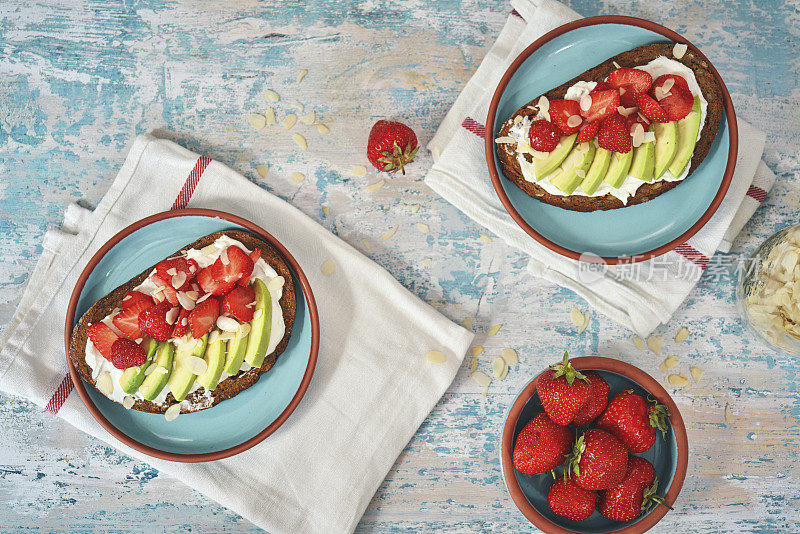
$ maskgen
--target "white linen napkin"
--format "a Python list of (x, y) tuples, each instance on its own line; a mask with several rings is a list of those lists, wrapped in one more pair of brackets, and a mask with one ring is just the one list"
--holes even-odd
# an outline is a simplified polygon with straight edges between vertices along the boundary
[[(0, 341), (0, 391), (30, 399), (86, 432), (176, 478), (273, 533), (316, 533), (351, 532), (400, 452), (452, 381), (473, 336), (402, 287), (389, 273), (293, 207), (223, 165), (192, 153), (169, 141), (144, 136), (138, 137), (117, 177), (95, 211), (69, 205), (61, 229), (46, 232), (43, 252), (28, 284), (17, 311)], [(154, 459), (120, 444), (93, 419), (68, 380), (62, 328), (71, 291), (91, 255), (116, 232), (131, 223), (153, 213), (186, 206), (212, 208), (237, 214), (268, 230), (293, 254), (307, 275), (319, 309), (321, 339), (315, 373), (301, 403), (287, 421), (262, 443), (232, 458), (199, 464), (184, 464)], [(443, 351), (447, 362), (433, 365), (425, 357), (430, 350)], [(319, 268), (327, 259), (336, 262), (336, 272), (326, 277)]]
[(728, 192), (723, 202), (709, 222), (695, 236), (669, 253), (637, 265), (640, 275), (633, 277), (633, 267), (606, 266), (599, 270), (589, 270), (588, 264), (568, 259), (542, 246), (523, 231), (504, 209), (490, 182), (485, 159), (483, 133), (490, 100), (503, 74), (514, 59), (532, 42), (547, 32), (580, 16), (556, 0), (512, 0), (513, 10), (498, 38), (450, 110), (428, 146), (436, 162), (425, 178), (426, 184), (470, 217), (531, 257), (528, 268), (533, 274), (575, 291), (599, 311), (642, 336), (648, 336), (659, 324), (667, 321), (692, 289), (717, 250), (728, 252), (732, 241), (763, 200), (775, 181), (775, 176), (761, 160), (766, 135), (739, 119), (739, 151), (735, 172)]

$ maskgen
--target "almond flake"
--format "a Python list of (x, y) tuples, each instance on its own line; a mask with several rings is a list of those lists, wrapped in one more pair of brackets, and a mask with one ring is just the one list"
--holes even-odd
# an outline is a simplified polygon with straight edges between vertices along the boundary
[(296, 183), (300, 183), (304, 181), (305, 180), (305, 176), (304, 174), (299, 172), (296, 172), (291, 175), (291, 179)]
[(329, 215), (330, 213), (330, 207), (326, 205), (324, 205), (323, 207), (322, 205), (322, 210), (325, 215)]
[(411, 211), (412, 213), (416, 213), (419, 212), (420, 208), (420, 204), (416, 204), (411, 207)]
[(329, 133), (330, 132), (329, 127), (323, 124), (319, 123), (315, 125), (318, 132), (319, 133), (324, 135)]
[(507, 371), (507, 365), (504, 359), (500, 357), (495, 357), (492, 362), (492, 368), (493, 374), (496, 379), (503, 379), (500, 377), (504, 377)]
[(495, 139), (495, 143), (498, 144), (514, 144), (517, 142), (514, 138), (507, 136), (502, 136)]
[(641, 350), (643, 345), (642, 346), (642, 341), (641, 337), (637, 336), (634, 336), (633, 340), (635, 345), (637, 348), (637, 349)]
[(189, 299), (196, 301), (199, 297), (199, 292), (197, 291), (192, 290), (190, 291), (186, 291), (185, 294)]
[(690, 372), (693, 379), (695, 383), (698, 383), (703, 374), (703, 370), (697, 367), (691, 366), (690, 368)]
[(675, 82), (674, 78), (667, 78), (660, 87), (665, 91), (670, 91), (673, 86)]
[(477, 357), (478, 356), (484, 352), (484, 347), (480, 345), (476, 345), (470, 349), (470, 352), (473, 357)]
[(187, 277), (186, 272), (181, 271), (171, 277), (171, 283), (173, 288), (179, 288), (183, 286), (186, 281)]
[(426, 354), (426, 358), (429, 362), (434, 363), (443, 363), (447, 360), (447, 356), (443, 353), (439, 351), (432, 350)]
[(574, 171), (577, 176), (581, 178), (585, 178), (586, 174), (586, 171), (582, 169), (578, 168), (574, 170)]
[(660, 369), (665, 372), (670, 369), (678, 365), (678, 358), (675, 356), (669, 356), (664, 360), (660, 366)]
[(186, 357), (183, 361), (189, 371), (196, 375), (200, 375), (205, 372), (207, 368), (207, 364), (204, 359), (196, 356), (191, 355)]
[(583, 121), (582, 117), (581, 117), (577, 115), (571, 115), (567, 120), (567, 126), (571, 128), (574, 128), (580, 125)]
[(481, 371), (476, 371), (471, 374), (474, 381), (481, 386), (486, 387), (491, 383), (491, 379), (488, 375)]
[(684, 56), (688, 49), (688, 45), (681, 43), (676, 43), (673, 48), (673, 55), (676, 59), (680, 59)]
[(432, 261), (431, 258), (425, 258), (420, 262), (422, 266), (429, 267), (433, 266), (432, 265)]
[(146, 368), (145, 372), (145, 376), (147, 376), (153, 372), (158, 366), (155, 362), (153, 362)]
[(266, 125), (269, 126), (276, 124), (276, 117), (274, 108), (271, 107), (266, 110), (264, 116), (265, 114)]
[(306, 150), (307, 148), (307, 142), (305, 138), (301, 135), (297, 133), (293, 135), (293, 138), (296, 143), (301, 149)]
[(108, 372), (104, 372), (97, 377), (96, 383), (97, 387), (102, 393), (108, 397), (112, 396), (114, 388), (111, 376)]
[(303, 124), (307, 125), (311, 125), (315, 123), (316, 121), (316, 115), (314, 111), (311, 111), (303, 116), (300, 120)]
[(143, 339), (144, 338), (140, 337), (135, 340), (135, 343), (140, 344), (142, 343)]
[(621, 67), (616, 61), (612, 61), (612, 63), (616, 69), (622, 68)]
[(216, 325), (220, 330), (225, 331), (231, 332), (239, 330), (239, 322), (233, 318), (222, 315), (217, 318)]
[[(259, 308), (257, 308), (253, 316), (253, 320), (258, 320), (263, 314), (263, 309)], [(332, 260), (327, 260), (330, 261), (334, 266), (335, 269), (335, 264), (333, 264)]]
[(266, 286), (269, 291), (275, 291), (281, 288), (285, 285), (285, 280), (283, 276), (276, 276), (269, 281)]
[(663, 340), (662, 336), (649, 336), (646, 341), (648, 348), (653, 352), (657, 354), (661, 354)]
[(224, 332), (220, 332), (218, 339), (221, 341), (228, 341), (234, 339), (235, 337), (239, 337), (238, 333), (238, 329), (237, 331), (231, 332), (228, 331)]
[(276, 92), (269, 89), (268, 89), (266, 90), (265, 91), (265, 99), (269, 102), (276, 102), (280, 101), (280, 96)]
[(327, 276), (333, 275), (337, 267), (333, 259), (329, 259), (324, 261), (321, 267), (322, 273)]
[(172, 277), (173, 276), (177, 274), (177, 269), (173, 267), (173, 268), (168, 269), (166, 272), (166, 274)]
[(172, 325), (176, 322), (178, 315), (179, 312), (178, 307), (172, 307), (165, 315), (165, 320), (168, 324)]
[(219, 330), (214, 329), (209, 336), (208, 341), (208, 345), (211, 345), (215, 343), (219, 340), (220, 334)]
[(591, 311), (588, 311), (584, 316), (584, 322), (582, 326), (580, 327), (578, 332), (579, 334), (586, 330), (590, 321), (591, 315)]
[(430, 230), (427, 224), (423, 223), (416, 223), (416, 228), (421, 232), (425, 234), (430, 234)]
[(196, 304), (200, 304), (201, 303), (210, 297), (213, 296), (212, 293), (206, 293), (198, 299), (197, 298)]
[(242, 338), (246, 336), (250, 333), (252, 326), (248, 323), (242, 323), (236, 333), (236, 337), (238, 338)]
[(730, 423), (734, 421), (734, 417), (731, 411), (730, 406), (727, 402), (724, 409), (724, 419), (726, 423)]
[(503, 324), (498, 324), (494, 326), (487, 332), (488, 337), (489, 336), (493, 336), (497, 334), (501, 328)]
[(362, 239), (362, 243), (364, 246), (366, 250), (370, 250), (370, 246), (368, 241), (366, 239)]
[(470, 373), (474, 373), (476, 371), (478, 364), (478, 359), (473, 357), (471, 360), (470, 367)]
[(481, 394), (483, 397), (487, 396), (488, 392), (489, 385), (486, 385), (483, 390)]
[(676, 387), (684, 387), (690, 383), (687, 378), (681, 374), (672, 374), (668, 376), (668, 380), (670, 384)]
[(131, 395), (126, 395), (123, 399), (122, 404), (127, 410), (131, 409), (135, 403), (135, 398)]
[(464, 328), (471, 330), (472, 328), (472, 318), (470, 317), (466, 317), (461, 323)]
[(223, 265), (228, 265), (230, 264), (230, 260), (228, 254), (228, 248), (225, 248), (221, 253), (219, 257), (220, 260)]
[(510, 348), (506, 348), (502, 350), (501, 355), (502, 357), (509, 366), (517, 365), (519, 362), (519, 358), (517, 353), (514, 349)]
[(651, 131), (645, 131), (642, 136), (642, 143), (647, 143), (654, 142), (656, 139), (655, 132)]
[(355, 167), (354, 165), (350, 174), (355, 177), (362, 177), (366, 175), (367, 171), (366, 167), (362, 165), (356, 165)]
[(156, 366), (153, 372), (154, 372), (158, 374), (166, 374), (169, 372), (165, 367), (161, 366)]
[(366, 186), (365, 185), (365, 189), (370, 192), (373, 192), (378, 190), (382, 188), (385, 184), (385, 180), (382, 179)]
[(584, 111), (588, 111), (590, 108), (592, 103), (592, 99), (591, 95), (587, 94), (581, 97), (579, 104), (580, 109)]
[(181, 409), (181, 405), (178, 403), (176, 403), (167, 408), (164, 414), (165, 419), (168, 421), (172, 421), (176, 419), (180, 415)]
[(581, 327), (585, 323), (585, 319), (583, 314), (578, 308), (573, 306), (570, 311), (570, 317), (573, 323), (577, 327)]
[(258, 130), (264, 128), (266, 124), (266, 119), (264, 115), (254, 113), (250, 113), (247, 118), (248, 123), (255, 129)]
[(618, 90), (618, 91), (621, 97), (623, 95), (626, 93), (626, 89), (624, 87), (620, 87)]
[(257, 173), (263, 178), (267, 178), (269, 171), (269, 165), (265, 164), (261, 164), (256, 166)]
[(688, 329), (684, 327), (682, 327), (676, 334), (674, 340), (677, 343), (681, 343), (685, 341), (688, 337), (690, 333)]
[(303, 79), (307, 76), (308, 72), (308, 70), (306, 69), (304, 69), (299, 72), (299, 73), (296, 80), (298, 82), (296, 83), (301, 83)]
[(519, 124), (523, 120), (522, 116), (518, 115), (515, 115), (513, 119), (514, 124)]
[(291, 113), (285, 117), (282, 121), (282, 125), (283, 125), (285, 129), (289, 130), (290, 129), (295, 125), (297, 121), (297, 116), (293, 113)]
[(384, 234), (380, 237), (380, 240), (384, 241), (389, 239), (390, 238), (395, 234), (399, 227), (400, 226), (396, 226)]
[(625, 117), (629, 116), (637, 111), (637, 107), (626, 108), (622, 106), (618, 106), (618, 110), (619, 114)]

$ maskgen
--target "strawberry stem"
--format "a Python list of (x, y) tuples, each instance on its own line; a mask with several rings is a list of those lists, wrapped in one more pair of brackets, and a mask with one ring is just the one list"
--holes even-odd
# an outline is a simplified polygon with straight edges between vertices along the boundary
[(564, 376), (568, 384), (572, 385), (577, 378), (588, 382), (588, 378), (573, 367), (569, 360), (568, 352), (565, 351), (562, 362), (553, 365), (549, 368), (554, 371), (553, 379)]
[(644, 490), (643, 495), (643, 499), (641, 507), (641, 512), (643, 513), (650, 509), (655, 504), (661, 505), (665, 506), (671, 510), (675, 509), (664, 502), (664, 498), (657, 494), (658, 482), (658, 478), (656, 477), (651, 485)]
[(580, 476), (579, 462), (585, 447), (585, 442), (584, 437), (582, 434), (575, 442), (573, 446), (572, 452), (568, 455), (564, 465), (565, 465), (564, 476), (565, 479), (570, 478), (573, 473), (577, 476)]
[(666, 421), (670, 416), (668, 409), (663, 405), (657, 402), (650, 408), (649, 415), (649, 420), (652, 427), (661, 431), (663, 439), (666, 439), (667, 426)]
[(411, 148), (411, 144), (407, 145), (403, 150), (395, 140), (392, 151), (381, 151), (382, 157), (378, 158), (379, 162), (384, 164), (383, 171), (388, 172), (395, 172), (399, 169), (405, 175), (404, 166), (414, 160), (419, 147)]

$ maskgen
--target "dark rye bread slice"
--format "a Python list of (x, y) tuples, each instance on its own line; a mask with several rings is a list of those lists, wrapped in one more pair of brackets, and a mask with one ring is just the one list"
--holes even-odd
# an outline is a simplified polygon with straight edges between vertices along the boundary
[[(275, 363), (279, 355), (285, 350), (290, 338), (296, 310), (296, 298), (291, 271), (281, 256), (268, 244), (254, 235), (244, 231), (224, 231), (207, 235), (185, 246), (170, 257), (174, 257), (184, 250), (192, 248), (199, 249), (211, 244), (223, 234), (237, 240), (250, 249), (259, 248), (262, 252), (261, 256), (285, 281), (282, 295), (279, 301), (286, 327), (285, 334), (273, 352), (266, 357), (261, 367), (240, 372), (221, 381), (211, 394), (213, 399), (210, 403), (204, 400), (205, 389), (201, 386), (185, 398), (193, 406), (198, 406), (191, 411), (208, 408), (232, 397), (256, 383), (260, 375), (268, 371)], [(70, 343), (70, 358), (76, 370), (85, 381), (97, 387), (91, 375), (91, 369), (84, 359), (87, 342), (87, 327), (111, 314), (114, 309), (120, 307), (121, 301), (126, 293), (142, 283), (156, 266), (152, 266), (126, 283), (118, 287), (96, 302), (80, 319), (73, 330)], [(171, 392), (167, 394), (166, 401), (162, 406), (146, 400), (136, 400), (132, 409), (153, 413), (164, 413), (168, 407), (176, 402)], [(186, 413), (190, 410), (182, 408), (181, 413)]]
[[(550, 100), (563, 98), (568, 88), (579, 81), (603, 81), (616, 67), (614, 62), (623, 67), (634, 67), (643, 65), (662, 55), (680, 62), (692, 69), (698, 84), (708, 104), (706, 117), (692, 157), (689, 175), (693, 173), (707, 155), (716, 136), (723, 111), (723, 99), (721, 90), (706, 61), (689, 49), (681, 59), (674, 58), (672, 54), (673, 44), (664, 43), (641, 46), (615, 56), (544, 94)], [(549, 193), (542, 187), (525, 179), (516, 158), (515, 146), (510, 144), (496, 144), (497, 154), (507, 177), (530, 196), (549, 204), (570, 210), (586, 212), (590, 211), (615, 209), (646, 202), (682, 183), (663, 181), (643, 184), (626, 204), (610, 194), (593, 197), (577, 195), (562, 196)], [(537, 112), (533, 107), (539, 100), (539, 95), (515, 112), (502, 126), (499, 136), (507, 136), (515, 116), (535, 116)], [(532, 155), (524, 154), (527, 160), (532, 162)]]

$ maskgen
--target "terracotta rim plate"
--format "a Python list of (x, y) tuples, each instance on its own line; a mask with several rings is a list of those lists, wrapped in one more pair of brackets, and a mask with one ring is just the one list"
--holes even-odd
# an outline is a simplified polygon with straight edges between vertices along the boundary
[[(646, 531), (656, 524), (669, 510), (664, 506), (656, 506), (637, 521), (626, 525), (620, 522), (612, 522), (616, 526), (604, 531), (595, 527), (583, 530), (579, 528), (582, 522), (574, 522), (564, 519), (564, 522), (576, 525), (576, 531), (555, 523), (537, 510), (531, 503), (521, 487), (513, 466), (512, 455), (517, 423), (528, 402), (536, 394), (536, 384), (540, 374), (528, 383), (515, 400), (510, 409), (505, 421), (502, 433), (500, 454), (502, 471), (506, 486), (515, 504), (525, 517), (538, 528), (550, 534), (572, 534), (578, 532), (613, 532), (617, 534), (638, 534)], [(591, 370), (612, 373), (643, 389), (668, 408), (670, 415), (669, 419), (675, 446), (674, 469), (670, 485), (664, 496), (665, 503), (671, 506), (675, 503), (685, 478), (688, 464), (688, 441), (684, 422), (676, 405), (668, 393), (657, 381), (644, 371), (630, 364), (612, 358), (598, 357), (580, 357), (569, 360), (577, 370)], [(661, 439), (659, 434), (657, 441)]]
[[(491, 101), (485, 127), (485, 153), (492, 184), (502, 204), (518, 225), (530, 236), (544, 246), (568, 258), (595, 263), (617, 264), (644, 261), (671, 251), (697, 233), (717, 210), (729, 188), (735, 165), (738, 146), (738, 132), (733, 105), (725, 84), (717, 71), (700, 50), (677, 33), (651, 21), (625, 16), (597, 16), (578, 20), (559, 27), (542, 36), (525, 49), (508, 68), (497, 87)], [(496, 157), (494, 140), (500, 125), (512, 112), (538, 94), (558, 85), (607, 58), (638, 45), (667, 40), (687, 44), (691, 50), (706, 61), (723, 94), (725, 112), (712, 149), (699, 168), (685, 183), (644, 204), (602, 212), (573, 212), (542, 203), (528, 196), (503, 175)], [(593, 228), (603, 224), (609, 236), (607, 242), (599, 242), (598, 235), (583, 237), (569, 228)], [(582, 62), (579, 69), (564, 69), (564, 75), (546, 75), (556, 71), (564, 54), (580, 57), (575, 63)], [(682, 220), (674, 221), (668, 215), (677, 209), (684, 213)], [(541, 84), (524, 93), (520, 85)], [(594, 35), (601, 25), (615, 25), (602, 29), (602, 35)], [(692, 178), (704, 178), (693, 183), (690, 191), (688, 187)], [(649, 214), (639, 210), (645, 206), (650, 207)], [(661, 199), (665, 199), (655, 209), (653, 205)], [(563, 36), (577, 30), (574, 36)], [(535, 79), (527, 79), (534, 74), (538, 74)], [(514, 78), (519, 71), (520, 79)]]
[[(181, 462), (203, 462), (221, 459), (243, 452), (264, 440), (285, 422), (299, 404), (309, 385), (316, 365), (320, 334), (317, 308), (309, 282), (298, 263), (286, 248), (264, 229), (236, 215), (209, 209), (183, 209), (155, 214), (133, 223), (116, 234), (96, 252), (82, 272), (72, 293), (65, 320), (65, 347), (69, 372), (75, 388), (92, 416), (112, 435), (126, 445), (156, 458)], [(68, 355), (71, 332), (77, 320), (79, 304), (87, 308), (97, 299), (87, 303), (81, 300), (84, 289), (91, 294), (96, 288), (86, 286), (98, 264), (116, 269), (122, 261), (117, 255), (124, 256), (125, 238), (144, 240), (140, 245), (148, 246), (148, 235), (159, 232), (159, 251), (139, 249), (144, 265), (118, 267), (137, 274), (163, 257), (156, 255), (166, 250), (168, 254), (204, 235), (224, 229), (243, 229), (257, 235), (276, 249), (294, 273), (298, 307), (289, 346), (272, 369), (261, 376), (258, 382), (238, 395), (211, 408), (190, 414), (182, 415), (172, 423), (184, 420), (186, 425), (161, 446), (160, 440), (169, 430), (162, 414), (151, 414), (130, 410), (127, 421), (124, 408), (86, 385), (75, 370)], [(225, 413), (230, 407), (235, 413), (250, 412), (255, 414), (240, 433), (210, 441), (199, 441), (197, 446), (181, 442), (192, 442), (192, 434), (204, 425), (213, 424), (204, 418), (196, 419), (204, 413), (218, 421), (226, 422)], [(268, 410), (252, 410), (252, 402), (259, 396), (258, 386), (284, 362), (290, 361), (290, 355), (294, 361), (286, 364), (281, 376), (291, 376), (292, 381), (286, 381), (282, 399)], [(160, 224), (176, 230), (176, 235), (164, 237)], [(123, 280), (114, 282), (114, 288), (131, 276)], [(195, 238), (190, 238), (193, 232), (198, 232)], [(183, 240), (181, 245), (175, 246), (175, 242)]]

